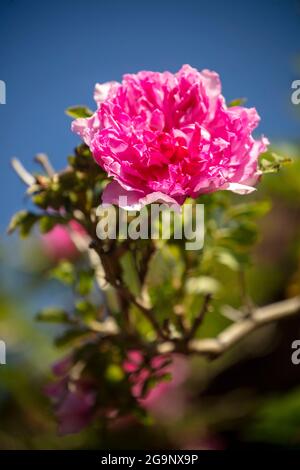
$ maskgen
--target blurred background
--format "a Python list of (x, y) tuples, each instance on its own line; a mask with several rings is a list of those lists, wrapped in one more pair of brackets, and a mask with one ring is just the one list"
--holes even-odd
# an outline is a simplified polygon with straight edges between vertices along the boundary
[[(8, 237), (5, 233), (11, 214), (30, 205), (24, 196), (24, 187), (10, 167), (10, 158), (15, 155), (33, 172), (36, 168), (32, 158), (39, 152), (47, 153), (56, 169), (63, 168), (78, 139), (70, 130), (70, 121), (63, 110), (74, 104), (86, 104), (93, 109), (92, 92), (95, 83), (121, 79), (123, 73), (143, 70), (176, 71), (184, 64), (215, 70), (220, 74), (226, 100), (247, 96), (247, 105), (256, 107), (262, 119), (258, 132), (266, 135), (281, 153), (294, 158), (294, 163), (275, 176), (267, 174), (260, 186), (258, 197), (272, 199), (272, 210), (260, 223), (261, 235), (247, 279), (252, 298), (259, 306), (300, 293), (300, 107), (291, 104), (292, 82), (300, 77), (300, 2), (295, 0), (226, 1), (146, 1), (56, 0), (38, 3), (32, 0), (2, 0), (0, 8), (0, 79), (6, 82), (6, 105), (0, 105), (0, 153), (2, 162), (0, 176), (1, 239), (0, 246), (0, 338), (7, 343), (7, 364), (0, 367), (0, 449), (151, 447), (189, 448), (300, 447), (300, 366), (293, 365), (290, 358), (292, 341), (300, 338), (300, 321), (296, 318), (273, 325), (254, 334), (225, 356), (211, 363), (196, 358), (189, 366), (179, 358), (175, 365), (176, 384), (163, 387), (149, 402), (152, 418), (152, 426), (129, 420), (118, 423), (107, 437), (92, 429), (67, 437), (58, 436), (49, 404), (42, 392), (43, 384), (49, 376), (50, 364), (63, 354), (52, 346), (52, 340), (57, 328), (38, 324), (33, 320), (37, 310), (54, 299), (56, 304), (68, 305), (72, 296), (44, 274), (60, 254), (49, 251), (46, 245), (34, 238), (20, 244), (16, 237)], [(207, 320), (207, 332), (224, 326), (213, 316)], [(233, 287), (228, 303), (235, 302)]]

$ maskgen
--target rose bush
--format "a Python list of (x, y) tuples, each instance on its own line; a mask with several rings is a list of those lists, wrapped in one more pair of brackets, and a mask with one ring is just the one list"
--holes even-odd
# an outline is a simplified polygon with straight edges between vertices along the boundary
[[(122, 83), (113, 82), (96, 86), (95, 97), (98, 107), (94, 114), (82, 107), (69, 108), (68, 114), (76, 118), (71, 127), (85, 140), (68, 159), (68, 167), (56, 173), (44, 158), (39, 160), (44, 172), (32, 176), (19, 162), (13, 161), (15, 170), (26, 184), (36, 211), (19, 211), (12, 219), (8, 231), (19, 230), (22, 237), (27, 236), (37, 224), (50, 248), (56, 248), (57, 262), (47, 275), (60, 281), (73, 290), (74, 304), (67, 309), (56, 306), (43, 309), (37, 314), (37, 320), (61, 324), (62, 332), (55, 341), (58, 346), (69, 350), (68, 357), (53, 368), (57, 381), (46, 388), (54, 404), (61, 433), (75, 432), (98, 419), (104, 426), (116, 418), (134, 416), (143, 419), (146, 413), (159, 409), (157, 399), (182, 384), (186, 377), (178, 358), (184, 356), (184, 364), (192, 354), (200, 354), (210, 359), (219, 356), (249, 332), (249, 315), (253, 317), (251, 329), (275, 319), (272, 313), (261, 321), (255, 321), (256, 310), (246, 291), (245, 272), (251, 260), (251, 249), (258, 237), (256, 220), (269, 210), (269, 202), (253, 200), (240, 202), (228, 190), (243, 194), (251, 192), (261, 173), (277, 171), (285, 159), (269, 151), (264, 153), (268, 142), (266, 138), (253, 139), (252, 132), (260, 121), (256, 110), (238, 105), (230, 106), (225, 103), (218, 74), (206, 70), (199, 72), (189, 66), (184, 66), (177, 74), (146, 72), (124, 76)], [(97, 210), (100, 202), (120, 204), (119, 195), (128, 196), (126, 209), (137, 209), (156, 200), (179, 206), (190, 196), (193, 207), (199, 201), (205, 205), (205, 242), (202, 251), (187, 251), (184, 241), (171, 236), (168, 240), (111, 238), (98, 239), (97, 234)], [(284, 309), (285, 314), (297, 312), (298, 302), (292, 301)], [(234, 286), (234, 305), (228, 305), (228, 285)], [(209, 330), (205, 329), (205, 321), (208, 314), (214, 319)], [(70, 249), (81, 253), (70, 260)], [(179, 400), (181, 404), (185, 401), (180, 393)]]

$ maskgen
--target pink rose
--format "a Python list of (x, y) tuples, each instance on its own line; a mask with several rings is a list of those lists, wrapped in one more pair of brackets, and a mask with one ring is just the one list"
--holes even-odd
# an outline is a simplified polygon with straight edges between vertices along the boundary
[(138, 209), (146, 204), (157, 201), (181, 205), (187, 197), (195, 198), (202, 194), (224, 189), (244, 194), (253, 191), (260, 174), (258, 168), (258, 156), (267, 149), (268, 140), (263, 137), (256, 141), (252, 136), (252, 132), (257, 126), (260, 119), (255, 109), (236, 106), (228, 108), (221, 93), (221, 83), (217, 73), (207, 70), (200, 71), (185, 64), (176, 74), (144, 71), (134, 74), (125, 74), (121, 83), (111, 82), (96, 86), (94, 97), (98, 108), (92, 117), (76, 119), (72, 124), (72, 130), (80, 135), (91, 150), (96, 161), (114, 180), (104, 189), (103, 202), (122, 205), (119, 200), (119, 196), (128, 196), (126, 207)]

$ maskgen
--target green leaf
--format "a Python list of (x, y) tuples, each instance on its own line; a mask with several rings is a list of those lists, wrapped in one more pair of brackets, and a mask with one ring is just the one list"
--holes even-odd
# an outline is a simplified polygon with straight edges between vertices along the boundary
[(187, 280), (185, 285), (185, 289), (188, 294), (207, 294), (211, 293), (211, 294), (215, 293), (219, 290), (220, 286), (219, 282), (215, 279), (211, 277), (207, 276), (201, 276), (197, 277), (191, 277)]
[(50, 271), (49, 276), (51, 278), (56, 279), (63, 283), (67, 285), (71, 285), (75, 283), (76, 277), (75, 269), (73, 264), (69, 261), (63, 260), (55, 267)]
[(76, 119), (77, 118), (86, 118), (91, 117), (93, 113), (88, 107), (84, 106), (76, 105), (78, 106), (73, 106), (66, 109), (65, 113), (69, 116)]
[(94, 280), (94, 272), (93, 270), (89, 270), (87, 271), (81, 271), (78, 273), (78, 277), (76, 285), (76, 292), (83, 296), (88, 295), (92, 289), (93, 288)]
[(56, 346), (61, 347), (69, 345), (71, 343), (75, 342), (81, 338), (82, 337), (86, 336), (89, 332), (90, 331), (86, 328), (71, 328), (73, 329), (69, 329), (62, 334), (62, 335), (57, 338), (56, 338), (55, 342)]
[(218, 262), (223, 265), (227, 267), (233, 271), (238, 271), (240, 267), (240, 264), (238, 260), (229, 250), (221, 249), (219, 249), (216, 256)]
[(68, 323), (70, 322), (70, 318), (68, 313), (64, 310), (58, 307), (47, 307), (40, 311), (36, 316), (36, 320), (44, 322), (53, 323)]
[(25, 211), (20, 211), (13, 216), (10, 222), (7, 230), (9, 234), (13, 233), (14, 231), (18, 229), (21, 236), (21, 237), (25, 238), (29, 234), (35, 223), (39, 220), (41, 216), (39, 214), (35, 214), (31, 212)]
[(233, 100), (228, 103), (227, 106), (230, 107), (241, 106), (248, 100), (245, 98), (237, 98)]
[(266, 152), (260, 156), (259, 163), (259, 168), (261, 172), (265, 174), (268, 173), (274, 173), (279, 171), (282, 166), (291, 163), (292, 159), (288, 158), (290, 157), (283, 156), (271, 151)]
[(124, 375), (125, 376), (123, 369), (118, 365), (116, 364), (112, 364), (110, 365), (109, 365), (106, 371), (106, 377), (108, 381), (113, 382), (119, 382), (124, 379)]
[(97, 315), (97, 314), (101, 307), (97, 307), (93, 304), (87, 300), (81, 300), (77, 302), (76, 303), (76, 313), (82, 318), (87, 321), (94, 319)]
[(45, 234), (52, 230), (55, 226), (55, 225), (62, 224), (66, 221), (62, 218), (62, 217), (50, 215), (43, 215), (42, 217), (41, 215), (39, 222), (39, 226), (41, 233)]

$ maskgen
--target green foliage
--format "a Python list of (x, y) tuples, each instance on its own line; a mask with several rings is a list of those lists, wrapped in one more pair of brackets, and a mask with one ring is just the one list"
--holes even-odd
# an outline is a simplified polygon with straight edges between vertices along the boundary
[(50, 270), (49, 275), (50, 278), (56, 279), (63, 283), (67, 285), (72, 285), (75, 283), (76, 279), (76, 274), (75, 267), (71, 262), (66, 260), (62, 260), (55, 266)]
[(283, 396), (273, 396), (263, 402), (254, 417), (247, 430), (246, 437), (248, 439), (252, 438), (265, 442), (276, 443), (282, 445), (293, 445), (298, 444), (299, 440), (300, 410), (299, 406), (300, 402), (300, 394), (299, 387)]
[(55, 345), (58, 347), (66, 347), (66, 346), (70, 347), (74, 347), (79, 346), (82, 342), (83, 339), (88, 338), (89, 334), (89, 332), (88, 328), (82, 327), (73, 327), (75, 328), (70, 328), (66, 330), (63, 334), (59, 335), (55, 340)]
[(47, 233), (53, 229), (56, 225), (66, 223), (68, 222), (61, 216), (49, 215), (41, 215), (39, 218), (39, 228), (41, 233), (43, 234)]
[(36, 319), (39, 321), (51, 323), (68, 323), (70, 322), (70, 318), (67, 312), (59, 307), (47, 307), (42, 310), (36, 315)]
[(272, 151), (268, 151), (266, 152), (260, 156), (259, 165), (260, 170), (263, 174), (270, 173), (275, 173), (279, 171), (282, 166), (291, 163), (291, 159), (288, 157), (280, 155)]
[(25, 211), (20, 211), (13, 216), (8, 227), (8, 233), (10, 234), (17, 230), (19, 230), (20, 236), (23, 238), (27, 237), (35, 224), (40, 218), (40, 216), (31, 212)]
[(73, 106), (66, 109), (65, 113), (69, 116), (76, 119), (77, 118), (87, 118), (91, 116), (92, 116), (93, 112), (88, 108), (85, 106), (81, 106), (77, 105), (79, 106)]
[(79, 295), (84, 296), (88, 295), (91, 291), (93, 287), (94, 283), (94, 272), (93, 268), (88, 270), (81, 270), (78, 272), (78, 276), (76, 284), (76, 291)]
[(196, 294), (214, 294), (219, 290), (220, 284), (215, 278), (207, 276), (200, 276), (198, 277), (191, 277), (187, 279), (185, 287), (186, 292), (193, 295)]
[(229, 107), (242, 106), (246, 103), (247, 99), (245, 98), (237, 98), (231, 101), (226, 105)]

